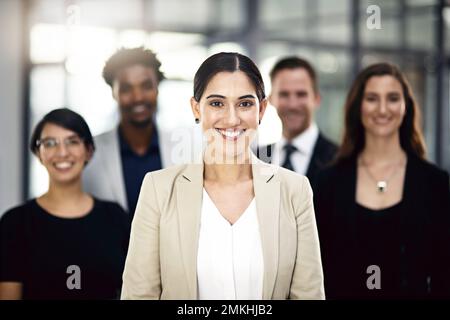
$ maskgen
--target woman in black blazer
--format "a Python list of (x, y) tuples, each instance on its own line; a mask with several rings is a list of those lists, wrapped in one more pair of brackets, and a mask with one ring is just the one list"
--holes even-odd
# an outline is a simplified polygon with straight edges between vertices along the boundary
[(358, 75), (348, 95), (345, 108), (345, 131), (343, 141), (334, 164), (319, 175), (314, 199), (320, 238), (325, 281), (325, 292), (328, 299), (387, 299), (448, 298), (450, 290), (449, 280), (450, 264), (450, 204), (449, 175), (425, 160), (425, 147), (419, 125), (419, 110), (406, 79), (394, 65), (383, 63), (367, 67)]

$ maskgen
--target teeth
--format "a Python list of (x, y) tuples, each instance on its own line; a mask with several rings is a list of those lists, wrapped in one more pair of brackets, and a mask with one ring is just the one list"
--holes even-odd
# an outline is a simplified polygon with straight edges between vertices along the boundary
[(61, 163), (56, 163), (55, 166), (56, 168), (61, 169), (66, 169), (72, 167), (72, 163), (70, 162), (59, 162)]
[(139, 105), (134, 107), (133, 108), (133, 113), (139, 113), (145, 111), (146, 107), (143, 105)]
[(390, 118), (375, 118), (375, 120), (374, 118), (375, 122), (380, 124), (384, 124), (390, 121)]
[(232, 130), (227, 130), (219, 129), (218, 131), (223, 135), (230, 138), (234, 138), (239, 136), (240, 135), (245, 131), (243, 130), (236, 130), (238, 131)]

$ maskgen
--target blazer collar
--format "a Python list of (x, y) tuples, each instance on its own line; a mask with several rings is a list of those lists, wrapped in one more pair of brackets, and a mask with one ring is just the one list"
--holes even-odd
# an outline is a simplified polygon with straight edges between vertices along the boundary
[(122, 167), (122, 162), (120, 153), (119, 140), (119, 136), (118, 127), (104, 136), (104, 155), (103, 164), (105, 168), (107, 175), (113, 183), (110, 184), (115, 199), (128, 211), (128, 206)]
[[(280, 194), (280, 182), (276, 174), (278, 168), (265, 163), (252, 154), (252, 166), (253, 182), (263, 255), (264, 267), (263, 290), (263, 299), (271, 299), (278, 269), (278, 248), (279, 226)], [(190, 294), (189, 299), (197, 299), (198, 295), (197, 288), (197, 260), (203, 188), (203, 163), (187, 165), (177, 182), (177, 188), (176, 197), (178, 212), (179, 228), (182, 262), (187, 275), (188, 287)]]

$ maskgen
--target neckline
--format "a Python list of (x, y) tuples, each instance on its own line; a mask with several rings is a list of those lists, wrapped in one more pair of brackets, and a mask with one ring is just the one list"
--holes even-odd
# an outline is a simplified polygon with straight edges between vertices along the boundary
[(58, 216), (50, 212), (44, 208), (37, 202), (37, 198), (33, 199), (33, 203), (40, 213), (41, 213), (45, 216), (54, 220), (61, 221), (81, 221), (89, 218), (94, 214), (92, 214), (98, 206), (98, 202), (96, 198), (94, 196), (93, 199), (93, 205), (91, 209), (87, 212), (81, 216), (77, 217), (64, 217)]
[[(406, 162), (404, 175), (403, 180), (403, 187), (401, 196), (401, 200), (389, 206), (376, 209), (369, 208), (364, 205), (359, 203), (356, 199), (356, 192), (358, 180), (358, 155), (354, 156), (344, 161), (345, 165), (350, 166), (350, 173), (353, 177), (353, 184), (348, 185), (352, 192), (353, 196), (353, 201), (361, 208), (371, 211), (375, 212), (379, 212), (391, 209), (396, 207), (403, 203), (405, 198), (410, 194), (410, 181), (409, 183), (411, 172), (411, 164), (413, 157), (409, 153), (405, 151), (406, 155)], [(341, 190), (345, 190), (345, 184)], [(351, 181), (350, 179), (346, 181)]]
[(242, 219), (248, 215), (249, 214), (245, 214), (250, 211), (250, 210), (253, 206), (255, 201), (255, 195), (252, 199), (248, 205), (245, 209), (240, 215), (238, 219), (232, 224), (225, 218), (217, 207), (216, 205), (209, 195), (205, 188), (203, 188), (203, 193), (206, 194), (207, 200), (211, 203), (214, 208), (214, 210), (220, 219), (227, 224), (228, 227), (232, 228), (238, 224)]
[(375, 213), (379, 213), (383, 212), (390, 211), (397, 208), (398, 207), (400, 207), (403, 202), (403, 199), (401, 199), (401, 200), (389, 206), (376, 209), (370, 208), (364, 205), (357, 202), (356, 203), (357, 207), (364, 209), (366, 211), (374, 212)]

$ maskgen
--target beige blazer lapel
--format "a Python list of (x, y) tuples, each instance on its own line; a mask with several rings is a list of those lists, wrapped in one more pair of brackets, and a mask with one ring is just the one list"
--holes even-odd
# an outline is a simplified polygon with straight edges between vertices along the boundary
[(203, 163), (199, 164), (192, 164), (188, 165), (183, 173), (178, 179), (176, 186), (177, 210), (179, 222), (179, 228), (180, 244), (183, 264), (187, 277), (188, 287), (190, 295), (187, 299), (197, 299), (197, 261), (198, 245), (203, 189)]
[[(263, 299), (271, 299), (275, 283), (278, 266), (279, 211), (280, 207), (280, 182), (275, 178), (276, 167), (268, 165), (253, 157), (252, 172), (257, 211), (261, 237), (264, 265), (263, 294)], [(190, 295), (189, 299), (197, 299), (197, 259), (203, 188), (203, 163), (188, 165), (176, 184), (177, 209), (180, 229), (179, 231), (183, 265), (186, 273)]]
[(253, 156), (252, 163), (253, 180), (259, 226), (262, 246), (264, 266), (263, 293), (263, 299), (271, 299), (273, 293), (278, 267), (279, 224), (280, 198), (280, 183), (275, 175), (277, 168), (264, 163)]

